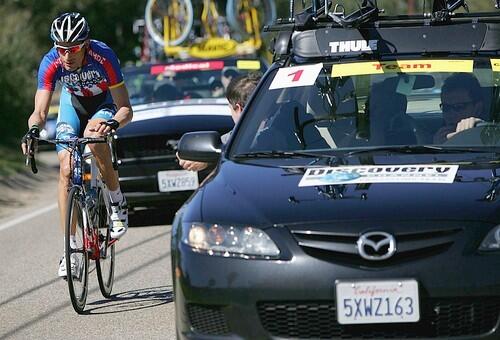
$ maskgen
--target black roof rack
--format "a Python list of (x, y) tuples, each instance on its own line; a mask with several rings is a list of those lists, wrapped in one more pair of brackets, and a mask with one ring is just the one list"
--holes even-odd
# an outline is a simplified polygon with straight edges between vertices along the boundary
[[(454, 17), (463, 15), (454, 12), (462, 7), (469, 13), (468, 6), (466, 0), (434, 0), (432, 4), (432, 12), (414, 16), (403, 15), (384, 17), (378, 16), (385, 11), (378, 7), (377, 0), (364, 0), (358, 10), (346, 14), (342, 5), (334, 4), (335, 0), (311, 0), (311, 6), (307, 7), (301, 12), (296, 14), (294, 11), (295, 0), (289, 0), (289, 17), (278, 19), (274, 25), (269, 26), (268, 30), (273, 30), (272, 26), (279, 26), (289, 24), (293, 24), (295, 29), (307, 29), (321, 22), (333, 22), (345, 28), (357, 28), (367, 23), (383, 20), (389, 20), (411, 18), (415, 19), (420, 18), (430, 19), (431, 23), (447, 21)], [(500, 9), (500, 0), (487, 0), (492, 2), (492, 8)], [(469, 2), (476, 1), (485, 1), (483, 0), (468, 0)], [(485, 13), (475, 13), (480, 16)]]
[[(346, 15), (344, 9), (337, 6), (331, 11), (333, 0), (312, 0), (312, 5), (299, 14), (294, 15), (293, 6), (294, 0), (290, 0), (290, 18), (278, 20), (274, 25), (264, 28), (269, 32), (278, 32), (273, 45), (273, 52), (276, 59), (288, 56), (293, 44), (293, 56), (306, 58), (323, 57), (344, 57), (348, 55), (371, 54), (386, 54), (455, 53), (486, 52), (500, 54), (500, 12), (478, 13), (453, 13), (461, 7), (467, 8), (465, 0), (434, 0), (432, 9), (434, 13), (417, 15), (379, 16), (383, 9), (378, 9), (377, 0), (363, 0), (362, 6), (356, 11)], [(500, 0), (493, 0), (491, 4), (500, 10)], [(404, 31), (396, 29), (404, 27)]]

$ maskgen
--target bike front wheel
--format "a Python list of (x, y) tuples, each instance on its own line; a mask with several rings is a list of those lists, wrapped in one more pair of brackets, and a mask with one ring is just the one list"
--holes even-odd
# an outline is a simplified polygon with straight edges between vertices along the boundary
[(88, 267), (89, 263), (88, 252), (86, 248), (86, 237), (84, 221), (85, 217), (81, 198), (82, 192), (80, 188), (75, 186), (71, 188), (68, 195), (66, 220), (65, 227), (65, 253), (67, 280), (71, 301), (74, 309), (77, 313), (81, 314), (85, 308), (88, 290)]
[(99, 246), (100, 254), (99, 258), (96, 262), (96, 269), (100, 290), (102, 294), (105, 298), (110, 298), (114, 281), (115, 255), (115, 246), (114, 241), (111, 241), (108, 214), (105, 203), (102, 190), (100, 190), (98, 196), (97, 204), (98, 222), (98, 228)]
[(165, 45), (172, 46), (177, 46), (183, 43), (188, 37), (191, 31), (193, 24), (193, 9), (191, 0), (148, 0), (145, 10), (145, 19), (146, 29), (156, 43), (164, 47)]
[(226, 14), (229, 25), (234, 32), (244, 38), (252, 37), (256, 36), (255, 27), (257, 24), (259, 31), (266, 25), (272, 24), (276, 19), (276, 5), (274, 0), (228, 0), (226, 6)]

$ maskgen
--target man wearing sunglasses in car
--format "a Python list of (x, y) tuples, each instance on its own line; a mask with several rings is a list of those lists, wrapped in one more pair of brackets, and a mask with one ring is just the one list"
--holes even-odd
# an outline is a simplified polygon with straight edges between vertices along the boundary
[[(34, 110), (28, 120), (29, 131), (26, 136), (38, 136), (40, 130), (46, 122), (49, 107), (56, 82), (60, 81), (62, 85), (56, 133), (56, 138), (87, 137), (100, 137), (125, 125), (132, 120), (132, 111), (127, 90), (124, 83), (118, 59), (114, 52), (103, 42), (88, 39), (90, 30), (86, 19), (78, 12), (60, 14), (52, 23), (50, 35), (54, 43), (53, 47), (42, 59), (38, 74), (38, 86), (35, 97)], [(128, 226), (127, 205), (120, 189), (117, 172), (113, 169), (109, 149), (106, 144), (90, 144), (89, 146), (97, 161), (97, 165), (109, 190), (112, 207), (111, 221), (112, 219), (111, 234), (112, 238), (120, 238), (126, 231)], [(63, 229), (70, 174), (70, 153), (60, 145), (56, 145), (60, 165), (60, 170), (58, 190), (58, 199), (61, 225)], [(62, 277), (66, 277), (66, 262), (63, 257), (60, 263), (58, 275)], [(26, 145), (23, 141), (22, 148), (26, 154)]]
[(445, 125), (438, 130), (434, 137), (434, 144), (440, 144), (445, 142), (460, 132), (472, 128), (478, 123), (487, 120), (485, 112), (481, 87), (478, 81), (472, 74), (464, 73), (457, 73), (452, 75), (445, 80), (441, 90), (441, 102), (440, 106), (443, 113), (443, 117)]

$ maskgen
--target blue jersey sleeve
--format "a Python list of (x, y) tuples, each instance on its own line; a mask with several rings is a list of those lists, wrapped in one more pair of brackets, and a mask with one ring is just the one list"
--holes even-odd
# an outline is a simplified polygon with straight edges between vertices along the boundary
[(55, 50), (56, 49), (51, 49), (43, 58), (40, 64), (38, 72), (38, 84), (37, 88), (52, 91), (54, 91), (56, 83), (58, 79), (59, 75), (60, 61)]

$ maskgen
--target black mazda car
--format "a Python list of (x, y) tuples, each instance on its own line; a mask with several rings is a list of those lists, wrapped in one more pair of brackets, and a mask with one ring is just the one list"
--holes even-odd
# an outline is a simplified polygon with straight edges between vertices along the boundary
[(497, 189), (500, 184), (500, 128), (497, 115), (500, 108), (500, 15), (450, 14), (449, 8), (436, 5), (432, 16), (383, 18), (371, 0), (367, 5), (351, 15), (310, 10), (295, 16), (294, 25), (283, 23), (274, 27), (279, 33), (275, 49), (275, 61), (258, 86), (227, 144), (222, 147), (218, 132), (185, 133), (178, 146), (182, 158), (203, 161), (218, 161), (217, 168), (178, 212), (173, 224), (171, 246), (178, 339), (500, 339), (500, 202)]

